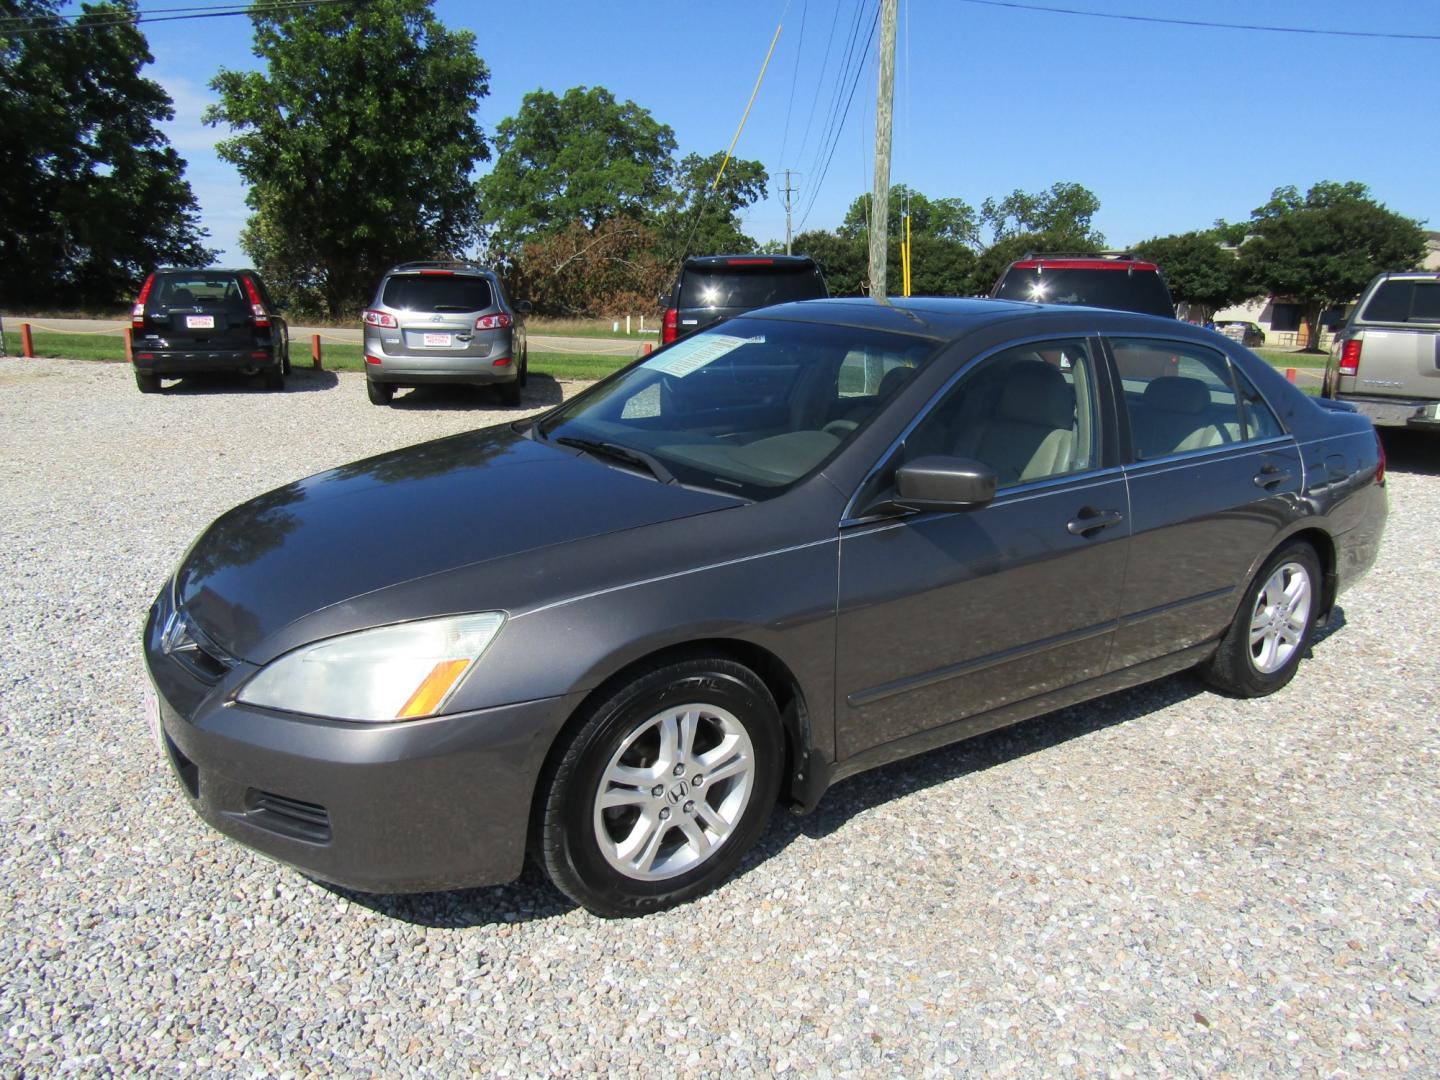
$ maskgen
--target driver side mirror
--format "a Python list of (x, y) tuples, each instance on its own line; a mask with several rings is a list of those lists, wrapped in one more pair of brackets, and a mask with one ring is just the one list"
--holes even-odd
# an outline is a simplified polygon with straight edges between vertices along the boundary
[(933, 455), (919, 458), (900, 467), (896, 473), (896, 493), (891, 502), (901, 508), (919, 511), (974, 510), (988, 505), (995, 496), (998, 479), (995, 471), (985, 464), (970, 459)]

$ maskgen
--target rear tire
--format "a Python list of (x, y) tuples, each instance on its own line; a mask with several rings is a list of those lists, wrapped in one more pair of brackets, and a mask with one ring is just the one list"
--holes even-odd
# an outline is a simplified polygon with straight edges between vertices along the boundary
[(1302, 658), (1308, 654), (1323, 598), (1323, 578), (1317, 554), (1311, 545), (1300, 540), (1275, 551), (1249, 584), (1230, 628), (1226, 631), (1214, 656), (1200, 668), (1200, 675), (1215, 688), (1237, 697), (1258, 697), (1277, 692), (1293, 678)]
[(394, 394), (394, 385), (367, 379), (366, 381), (368, 398), (373, 405), (384, 406), (391, 404)]
[(524, 387), (528, 385), (528, 346), (522, 356), (518, 380), (520, 387)]
[(264, 372), (262, 385), (267, 391), (278, 392), (285, 390), (285, 373), (282, 365)]
[(508, 406), (516, 406), (522, 403), (522, 384), (517, 372), (517, 378), (509, 382), (497, 384), (497, 389), (501, 402)]
[(652, 668), (588, 709), (579, 725), (557, 748), (541, 780), (536, 833), (542, 865), (556, 887), (595, 914), (605, 917), (635, 916), (666, 908), (706, 893), (727, 879), (762, 832), (778, 797), (784, 748), (778, 711), (770, 692), (749, 668), (720, 658), (700, 658)]
[(162, 392), (162, 388), (160, 376), (152, 372), (137, 370), (134, 373), (136, 383), (139, 391), (144, 394), (154, 394)]

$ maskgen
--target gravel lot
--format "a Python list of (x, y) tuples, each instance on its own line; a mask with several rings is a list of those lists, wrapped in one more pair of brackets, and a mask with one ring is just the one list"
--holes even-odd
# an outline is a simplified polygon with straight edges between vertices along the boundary
[[(1218, 1075), (1433, 1076), (1440, 1072), (1440, 738), (1437, 733), (1440, 446), (1420, 440), (1391, 441), (1391, 517), (1383, 565), (1343, 599), (1343, 617), (1285, 692), (1257, 703), (1220, 699), (1181, 676), (844, 782), (806, 819), (779, 814), (740, 876), (701, 902), (641, 921), (604, 922), (570, 906), (533, 873), (511, 887), (404, 898), (338, 895), (218, 837), (196, 820), (148, 739), (140, 712), (140, 623), (151, 597), (198, 529), (234, 503), (325, 466), (515, 415), (484, 393), (432, 393), (384, 410), (367, 404), (359, 375), (302, 375), (282, 397), (231, 384), (142, 397), (121, 365), (0, 360), (0, 633), (0, 1075), (133, 1073), (271, 1075), (485, 1074), (1042, 1076)], [(562, 387), (537, 380), (526, 404), (558, 402)]]

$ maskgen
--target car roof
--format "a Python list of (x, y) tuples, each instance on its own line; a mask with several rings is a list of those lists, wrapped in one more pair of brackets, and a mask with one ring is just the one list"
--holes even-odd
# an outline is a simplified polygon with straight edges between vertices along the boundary
[(815, 260), (807, 255), (769, 255), (752, 253), (705, 256), (691, 256), (685, 260), (684, 269), (695, 269), (712, 271), (739, 268), (754, 269), (758, 267), (769, 266), (785, 270), (796, 270), (809, 268), (816, 265)]
[(801, 300), (751, 312), (736, 317), (819, 323), (889, 331), (946, 342), (978, 331), (1025, 320), (1034, 324), (1037, 333), (1125, 332), (1190, 338), (1213, 345), (1215, 334), (1171, 318), (1114, 309), (1065, 304), (1039, 304), (1006, 299), (937, 297), (891, 298), (884, 303), (864, 297)]
[(386, 276), (401, 274), (450, 274), (461, 275), (494, 276), (494, 271), (478, 264), (461, 261), (429, 260), (417, 260), (394, 265), (386, 271)]
[(244, 267), (220, 267), (216, 266), (204, 267), (180, 267), (164, 266), (156, 269), (155, 273), (177, 273), (192, 274), (209, 273), (250, 274), (259, 277), (258, 272), (252, 268)]
[(1011, 264), (1011, 269), (1091, 269), (1132, 272), (1136, 271), (1153, 272), (1159, 269), (1157, 264), (1133, 258), (1069, 256), (1058, 257), (1034, 256), (1018, 260)]

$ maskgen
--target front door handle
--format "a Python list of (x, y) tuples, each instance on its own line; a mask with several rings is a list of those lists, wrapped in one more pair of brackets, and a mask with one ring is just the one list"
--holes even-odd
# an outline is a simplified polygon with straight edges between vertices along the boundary
[(1273, 464), (1266, 464), (1253, 479), (1256, 486), (1268, 489), (1290, 480), (1292, 476), (1291, 472), (1281, 470)]
[(1081, 510), (1078, 516), (1067, 523), (1067, 530), (1074, 535), (1085, 536), (1123, 522), (1123, 514), (1116, 510), (1098, 510), (1088, 507)]

